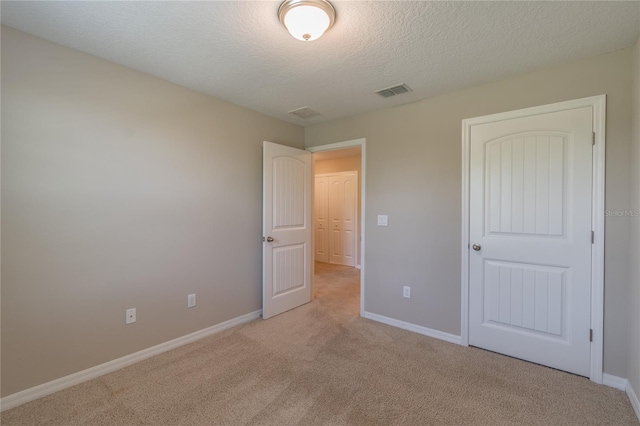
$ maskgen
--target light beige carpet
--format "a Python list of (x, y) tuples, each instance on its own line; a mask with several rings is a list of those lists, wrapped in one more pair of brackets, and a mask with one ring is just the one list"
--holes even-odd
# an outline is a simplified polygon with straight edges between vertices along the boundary
[(288, 425), (370, 425), (440, 425), (504, 425), (508, 424), (547, 425), (638, 425), (637, 420), (625, 393), (593, 383), (587, 379), (473, 348), (466, 348), (359, 318), (359, 270), (319, 263), (315, 301), (266, 321), (258, 320), (147, 360), (116, 372), (4, 412), (1, 416), (2, 425), (86, 425), (99, 424), (137, 425)]

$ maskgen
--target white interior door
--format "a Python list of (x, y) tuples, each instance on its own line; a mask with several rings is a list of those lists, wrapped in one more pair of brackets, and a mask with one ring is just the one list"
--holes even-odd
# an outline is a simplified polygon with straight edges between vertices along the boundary
[(329, 176), (329, 222), (330, 226), (329, 245), (329, 256), (330, 262), (350, 266), (355, 266), (357, 249), (356, 245), (357, 215), (357, 172), (344, 172), (339, 174)]
[(590, 374), (590, 315), (592, 223), (591, 214), (592, 174), (592, 106), (474, 125), (471, 129), (470, 185), (469, 326), (469, 344), (585, 376)]
[(328, 236), (329, 226), (328, 213), (329, 197), (328, 188), (329, 178), (325, 176), (315, 176), (314, 202), (315, 216), (315, 260), (322, 262), (329, 262), (328, 248), (329, 246), (329, 234)]
[(311, 301), (311, 216), (312, 154), (306, 151), (264, 141), (263, 148), (263, 307), (262, 316), (266, 319)]

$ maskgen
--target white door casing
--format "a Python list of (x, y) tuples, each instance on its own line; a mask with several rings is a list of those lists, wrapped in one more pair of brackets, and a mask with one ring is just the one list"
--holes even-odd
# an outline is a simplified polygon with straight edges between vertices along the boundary
[(315, 176), (314, 203), (315, 219), (314, 223), (315, 231), (315, 241), (314, 245), (315, 255), (315, 260), (322, 262), (329, 262), (329, 256), (328, 252), (329, 244), (329, 222), (328, 218), (329, 212), (329, 194), (328, 190), (329, 176)]
[(311, 301), (311, 233), (312, 229), (311, 212), (312, 155), (306, 151), (264, 141), (263, 146), (263, 303), (262, 317), (266, 319)]
[[(603, 237), (602, 218), (598, 211), (603, 201), (604, 96), (467, 120), (464, 125), (466, 161), (465, 189), (468, 211), (463, 212), (468, 224), (463, 239), (463, 313), (462, 342), (586, 376), (601, 382), (602, 348), (602, 260), (598, 257), (603, 244), (592, 244), (591, 231), (596, 230), (596, 237)], [(591, 146), (595, 130), (601, 146)], [(598, 338), (590, 343), (590, 331), (593, 327)], [(464, 311), (468, 306), (468, 318)]]

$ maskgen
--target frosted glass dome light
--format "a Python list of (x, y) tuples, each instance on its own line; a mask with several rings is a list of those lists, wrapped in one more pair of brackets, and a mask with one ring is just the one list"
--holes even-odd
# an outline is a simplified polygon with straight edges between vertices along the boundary
[(325, 0), (286, 0), (280, 6), (278, 12), (279, 18), (281, 22), (294, 38), (304, 41), (310, 41), (318, 39), (328, 29), (332, 26), (335, 20), (335, 10), (331, 4)]

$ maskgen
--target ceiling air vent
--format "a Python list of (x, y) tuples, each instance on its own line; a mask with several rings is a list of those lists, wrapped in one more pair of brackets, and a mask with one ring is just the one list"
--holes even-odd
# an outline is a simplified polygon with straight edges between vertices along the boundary
[(302, 119), (306, 119), (321, 115), (319, 112), (313, 110), (308, 107), (304, 107), (295, 110), (289, 111), (288, 114), (290, 114), (298, 118)]
[(409, 92), (411, 90), (405, 83), (391, 87), (375, 91), (375, 93), (385, 98)]

